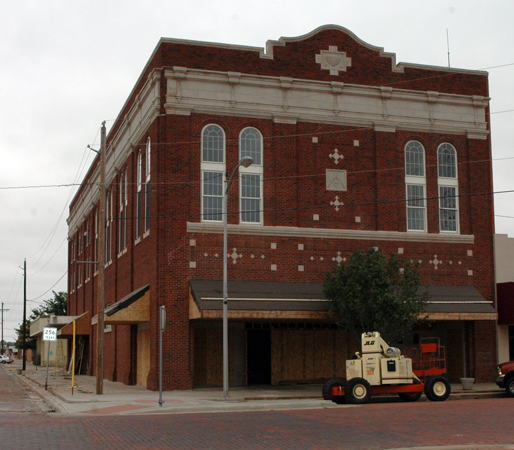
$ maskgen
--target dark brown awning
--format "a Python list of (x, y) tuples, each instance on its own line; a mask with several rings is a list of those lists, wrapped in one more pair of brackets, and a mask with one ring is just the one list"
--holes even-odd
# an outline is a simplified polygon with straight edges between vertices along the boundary
[[(229, 318), (254, 319), (262, 319), (327, 320), (331, 319), (328, 310), (329, 304), (323, 296), (322, 283), (294, 283), (230, 281), (228, 284)], [(190, 318), (218, 319), (222, 317), (223, 286), (221, 281), (199, 280), (190, 280)]]
[[(492, 301), (487, 300), (472, 286), (437, 286), (434, 285), (426, 287), (431, 295), (426, 310), (431, 320), (445, 321), (448, 320), (496, 320), (498, 316)], [(418, 289), (418, 293), (424, 292), (425, 287)]]
[[(228, 285), (229, 318), (238, 319), (299, 319), (333, 320), (332, 316), (328, 313), (329, 303), (323, 296), (323, 283), (302, 283), (239, 281), (230, 281)], [(426, 310), (431, 320), (495, 320), (497, 316), (492, 304), (488, 301), (472, 286), (428, 286), (431, 297)], [(221, 281), (203, 280), (190, 280), (190, 319), (220, 319), (222, 315), (222, 305), (223, 289)], [(424, 292), (425, 287), (421, 287), (419, 292)]]

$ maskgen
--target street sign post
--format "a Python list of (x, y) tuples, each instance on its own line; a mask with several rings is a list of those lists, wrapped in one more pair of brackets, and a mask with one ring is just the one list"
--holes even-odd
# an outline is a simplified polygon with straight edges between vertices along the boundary
[(57, 328), (49, 327), (44, 327), (43, 334), (43, 341), (49, 341), (47, 345), (46, 378), (45, 383), (45, 390), (47, 390), (48, 374), (49, 363), (50, 347), (52, 341), (57, 341)]

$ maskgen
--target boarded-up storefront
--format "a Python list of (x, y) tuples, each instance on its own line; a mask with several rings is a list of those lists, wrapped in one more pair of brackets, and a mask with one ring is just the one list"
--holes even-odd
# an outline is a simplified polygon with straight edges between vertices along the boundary
[[(320, 382), (329, 378), (345, 376), (345, 359), (350, 359), (356, 351), (360, 351), (360, 343), (337, 329), (334, 317), (329, 314), (329, 302), (324, 298), (321, 283), (277, 283), (233, 281), (229, 283), (229, 385), (236, 386), (259, 384), (268, 384)], [(452, 381), (460, 379), (466, 373), (465, 342), (474, 338), (458, 325), (468, 321), (494, 320), (496, 316), (493, 306), (487, 301), (471, 286), (428, 286), (431, 295), (426, 311), (437, 326), (432, 327), (432, 334), (438, 334), (453, 357), (448, 364), (448, 375)], [(218, 386), (222, 384), (222, 283), (216, 281), (190, 280), (190, 316), (194, 337), (194, 386)]]

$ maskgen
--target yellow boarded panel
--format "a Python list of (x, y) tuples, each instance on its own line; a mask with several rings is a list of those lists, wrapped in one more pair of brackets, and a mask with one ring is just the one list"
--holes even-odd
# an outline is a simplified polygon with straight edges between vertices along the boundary
[(150, 329), (146, 330), (138, 330), (137, 335), (137, 384), (147, 386), (147, 380), (150, 368)]

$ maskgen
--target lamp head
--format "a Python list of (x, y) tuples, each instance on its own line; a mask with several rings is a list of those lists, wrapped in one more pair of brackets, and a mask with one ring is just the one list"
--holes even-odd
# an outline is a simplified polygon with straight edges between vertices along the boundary
[(253, 164), (253, 158), (252, 158), (249, 156), (245, 156), (242, 158), (241, 159), (239, 164), (245, 168), (246, 168)]

